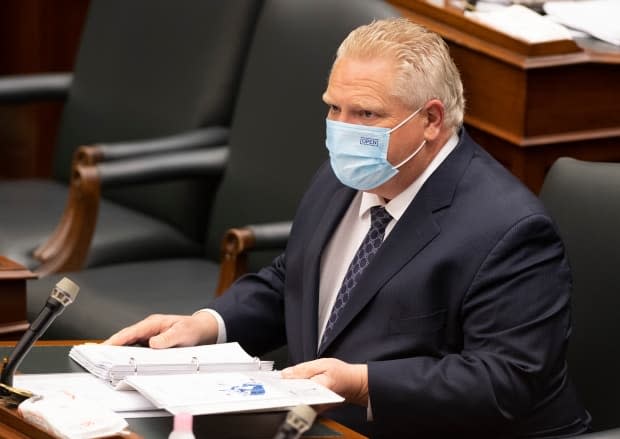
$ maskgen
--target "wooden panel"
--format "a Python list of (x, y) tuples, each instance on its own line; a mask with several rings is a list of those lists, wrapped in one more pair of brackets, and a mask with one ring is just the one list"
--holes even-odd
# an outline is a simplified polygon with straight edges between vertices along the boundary
[(468, 49), (462, 46), (455, 45), (451, 47), (451, 54), (461, 74), (466, 102), (466, 114), (469, 123), (502, 138), (518, 139), (525, 123), (526, 89), (526, 77), (525, 72), (507, 63), (501, 62), (486, 54)]
[[(71, 71), (76, 53), (89, 2), (88, 0), (3, 0), (0, 4), (0, 76), (44, 72)], [(51, 175), (51, 162), (62, 103), (47, 103), (32, 105), (0, 105), (0, 178), (45, 177)]]
[(620, 135), (620, 64), (607, 64), (594, 62), (549, 67), (542, 69), (530, 69), (528, 73), (527, 96), (527, 119), (524, 131), (524, 138), (543, 135), (569, 133), (579, 137), (580, 131), (584, 137), (594, 136), (597, 130), (606, 130), (615, 129), (616, 135)]
[(29, 324), (27, 320), (26, 289), (26, 280), (32, 278), (36, 277), (33, 273), (26, 269), (22, 266), (4, 257), (0, 256), (0, 301), (2, 304), (0, 311), (0, 339), (17, 339), (28, 328)]

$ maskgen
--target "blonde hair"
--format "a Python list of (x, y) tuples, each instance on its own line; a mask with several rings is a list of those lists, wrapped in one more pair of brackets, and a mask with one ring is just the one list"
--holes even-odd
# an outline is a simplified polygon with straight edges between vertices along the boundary
[(374, 21), (370, 24), (361, 26), (352, 31), (337, 49), (336, 60), (342, 57), (348, 57), (362, 59), (385, 58), (396, 60), (397, 72), (393, 93), (412, 109), (420, 107), (430, 99), (439, 99), (445, 107), (445, 125), (456, 130), (463, 122), (464, 104), (463, 87), (458, 70), (449, 54), (448, 47), (440, 36), (404, 18), (394, 18)]

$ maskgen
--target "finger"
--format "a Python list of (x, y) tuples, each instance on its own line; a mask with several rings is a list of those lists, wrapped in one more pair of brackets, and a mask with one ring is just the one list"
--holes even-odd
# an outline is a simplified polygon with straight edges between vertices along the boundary
[(315, 375), (309, 378), (313, 381), (323, 386), (331, 389), (331, 386), (333, 381), (324, 373), (320, 373)]
[(175, 346), (184, 346), (192, 344), (187, 341), (188, 336), (190, 335), (187, 326), (180, 322), (176, 322), (170, 326), (170, 327), (149, 339), (149, 347), (157, 349), (167, 348)]
[(316, 375), (321, 374), (326, 370), (324, 358), (312, 361), (301, 363), (291, 367), (283, 369), (281, 372), (282, 377), (289, 379), (310, 378)]
[(124, 345), (133, 344), (139, 342), (143, 342), (149, 339), (150, 337), (159, 333), (166, 328), (165, 321), (166, 316), (158, 315), (152, 315), (135, 324), (122, 329), (103, 342), (104, 344), (115, 345)]
[(110, 345), (126, 345), (135, 343), (137, 340), (136, 336), (137, 332), (134, 326), (124, 328), (111, 336), (103, 342), (103, 344)]

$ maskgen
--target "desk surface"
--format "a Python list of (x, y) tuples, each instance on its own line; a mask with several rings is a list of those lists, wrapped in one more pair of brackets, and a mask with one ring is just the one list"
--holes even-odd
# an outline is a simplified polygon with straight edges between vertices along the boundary
[[(194, 430), (197, 437), (242, 439), (243, 438), (271, 438), (277, 428), (283, 422), (286, 412), (270, 412), (257, 414), (238, 414), (207, 416), (197, 416), (194, 420)], [(24, 373), (48, 373), (83, 372), (85, 371), (68, 357), (68, 352), (73, 342), (40, 342), (31, 351), (24, 360), (19, 370)], [(131, 430), (144, 438), (153, 439), (166, 439), (172, 428), (172, 417), (127, 419)], [(316, 438), (363, 439), (363, 436), (333, 421), (326, 419), (320, 419), (303, 437), (307, 439)], [(12, 342), (0, 342), (0, 358), (10, 355)]]

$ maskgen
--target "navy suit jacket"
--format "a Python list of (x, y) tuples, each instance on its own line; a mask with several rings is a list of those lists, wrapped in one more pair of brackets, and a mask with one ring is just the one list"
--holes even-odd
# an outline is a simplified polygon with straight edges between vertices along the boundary
[(211, 305), (225, 319), (228, 341), (239, 341), (248, 351), (259, 355), (287, 342), (292, 364), (324, 357), (335, 357), (350, 363), (368, 364), (369, 394), (374, 421), (366, 422), (367, 408), (344, 404), (327, 415), (371, 437), (445, 437), (451, 435), (485, 437), (553, 437), (585, 431), (590, 419), (576, 398), (567, 375), (565, 356), (571, 327), (570, 316), (571, 275), (561, 239), (538, 199), (462, 131), (458, 145), (425, 183), (366, 269), (336, 324), (331, 337), (317, 353), (317, 313), (321, 255), (356, 192), (340, 183), (326, 162), (318, 172), (298, 207), (286, 251), (272, 265), (239, 280), (228, 292)]

